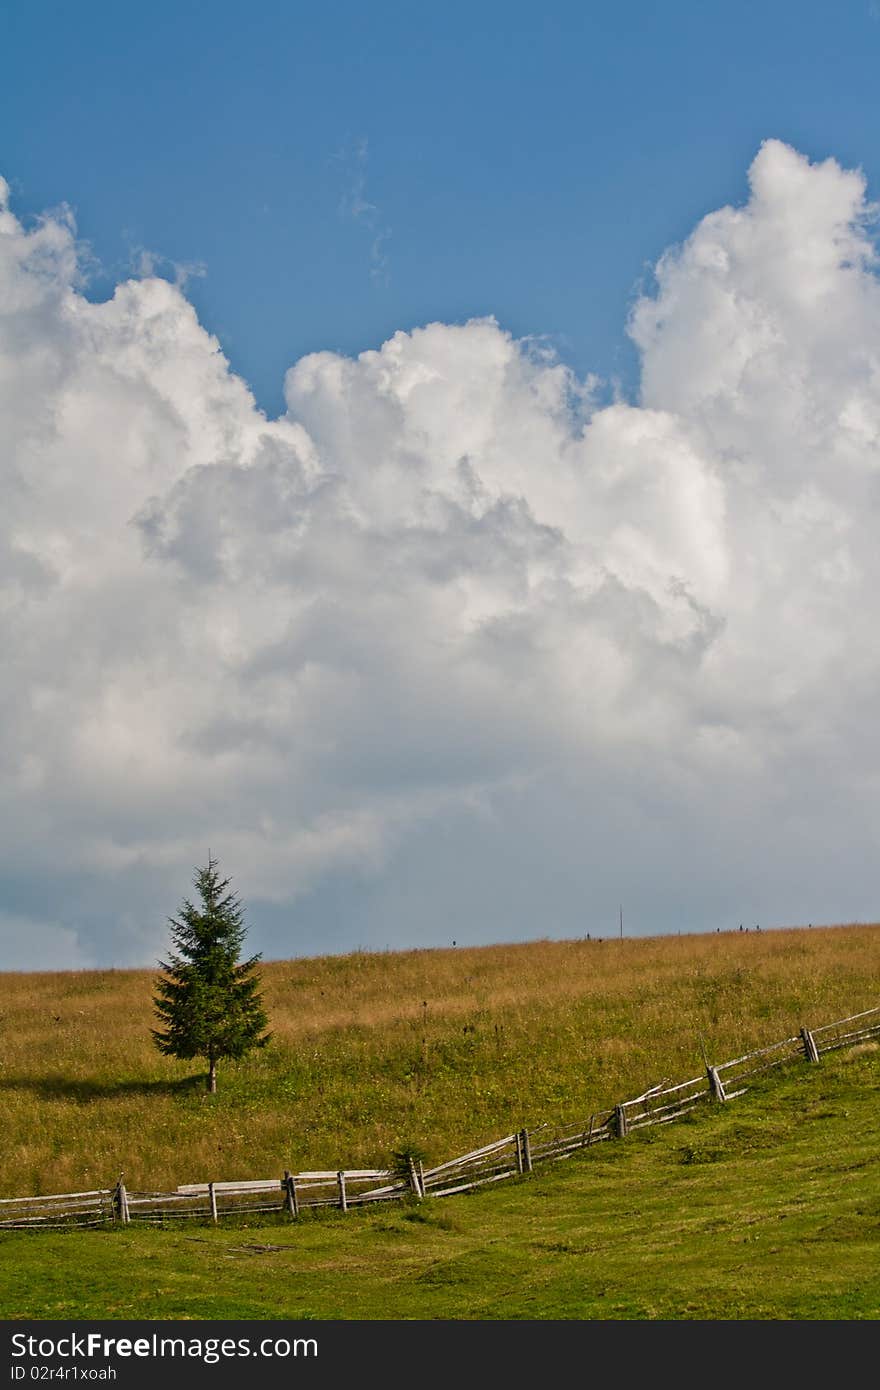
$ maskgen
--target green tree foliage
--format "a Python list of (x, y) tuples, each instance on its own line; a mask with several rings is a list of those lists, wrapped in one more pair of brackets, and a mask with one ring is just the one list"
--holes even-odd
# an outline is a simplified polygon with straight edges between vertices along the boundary
[(238, 1059), (269, 1041), (268, 1020), (260, 992), (260, 978), (255, 969), (259, 954), (240, 962), (239, 955), (246, 931), (239, 901), (229, 890), (229, 880), (220, 878), (216, 861), (209, 856), (207, 867), (196, 871), (194, 882), (201, 900), (200, 908), (185, 900), (177, 919), (169, 919), (176, 951), (158, 965), (165, 975), (156, 981), (155, 1012), (164, 1027), (151, 1030), (156, 1045), (163, 1054), (182, 1059), (204, 1057), (208, 1063), (207, 1090), (216, 1092), (216, 1063), (224, 1058)]

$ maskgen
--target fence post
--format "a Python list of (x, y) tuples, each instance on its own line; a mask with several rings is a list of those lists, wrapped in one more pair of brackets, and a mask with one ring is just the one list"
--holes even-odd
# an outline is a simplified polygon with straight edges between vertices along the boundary
[(339, 1191), (339, 1201), (340, 1209), (346, 1213), (348, 1209), (344, 1171), (340, 1170), (337, 1175)]
[(805, 1057), (808, 1062), (818, 1062), (820, 1057), (811, 1031), (805, 1027), (801, 1027), (800, 1033), (804, 1046)]
[(585, 1131), (582, 1137), (582, 1145), (587, 1146), (591, 1145), (594, 1126), (595, 1115), (591, 1114), (589, 1122), (589, 1127), (587, 1131)]
[(128, 1224), (130, 1220), (126, 1188), (120, 1177), (115, 1190), (113, 1202), (114, 1210), (114, 1215), (124, 1224)]
[(532, 1161), (528, 1129), (524, 1127), (520, 1132), (521, 1138), (523, 1168), (524, 1172), (528, 1173), (532, 1172)]
[(517, 1131), (515, 1135), (516, 1166), (518, 1175), (522, 1175), (523, 1171), (523, 1160), (521, 1132)]
[(283, 1185), (285, 1189), (286, 1201), (286, 1205), (291, 1217), (298, 1217), (299, 1213), (299, 1207), (295, 1181), (294, 1177), (289, 1170), (285, 1170)]
[(614, 1128), (616, 1137), (621, 1138), (625, 1137), (628, 1132), (628, 1127), (624, 1104), (615, 1105), (614, 1118)]
[(417, 1200), (421, 1200), (423, 1193), (415, 1163), (411, 1153), (408, 1157), (408, 1163), (410, 1183), (413, 1193)]
[(726, 1096), (723, 1084), (715, 1067), (707, 1065), (707, 1074), (713, 1098), (719, 1101), (726, 1101)]
[(208, 1185), (208, 1190), (211, 1218), (215, 1224), (218, 1220), (218, 1215), (216, 1198), (215, 1185), (212, 1180)]
[(422, 1199), (426, 1197), (426, 1191), (424, 1177), (423, 1161), (418, 1158), (417, 1165), (417, 1172)]

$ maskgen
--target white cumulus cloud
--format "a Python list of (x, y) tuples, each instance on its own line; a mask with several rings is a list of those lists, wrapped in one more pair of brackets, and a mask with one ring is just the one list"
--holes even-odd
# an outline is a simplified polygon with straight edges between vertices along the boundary
[(872, 869), (880, 825), (880, 765), (875, 716), (880, 660), (875, 610), (880, 502), (880, 287), (863, 176), (768, 140), (754, 157), (748, 203), (712, 213), (657, 263), (655, 289), (634, 304), (629, 328), (643, 358), (639, 401), (602, 406), (562, 362), (487, 318), (402, 332), (356, 359), (315, 352), (288, 370), (285, 416), (266, 419), (178, 287), (154, 277), (124, 283), (102, 304), (86, 298), (71, 214), (21, 225), (0, 180), (0, 561), (1, 967), (63, 963), (150, 963), (165, 946), (166, 923), (210, 847), (246, 901), (255, 947), (275, 956), (367, 945), (438, 944), (610, 931), (622, 899), (631, 929), (645, 932), (876, 915)]

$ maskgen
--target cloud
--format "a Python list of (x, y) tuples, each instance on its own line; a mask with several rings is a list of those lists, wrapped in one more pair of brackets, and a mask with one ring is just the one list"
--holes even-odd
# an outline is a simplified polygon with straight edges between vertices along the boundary
[(42, 968), (61, 971), (87, 969), (99, 964), (83, 953), (76, 929), (41, 922), (30, 916), (21, 918), (0, 911), (0, 941), (2, 945), (2, 970), (7, 971), (28, 970)]
[(367, 137), (362, 136), (355, 140), (344, 144), (332, 158), (342, 163), (347, 179), (347, 186), (342, 195), (339, 205), (340, 214), (366, 227), (371, 235), (369, 254), (369, 274), (374, 283), (386, 287), (390, 282), (390, 272), (387, 245), (392, 235), (392, 227), (385, 225), (379, 207), (367, 197), (367, 171), (369, 156), (369, 143)]
[(643, 358), (640, 400), (602, 406), (562, 362), (487, 318), (402, 332), (355, 359), (311, 353), (286, 374), (286, 414), (267, 420), (177, 286), (150, 276), (122, 283), (104, 304), (82, 296), (75, 229), (68, 215), (21, 226), (0, 183), (0, 464), (5, 504), (0, 529), (0, 745), (2, 810), (0, 964), (149, 963), (165, 948), (166, 925), (210, 846), (248, 905), (254, 947), (276, 957), (329, 949), (603, 933), (623, 900), (628, 930), (646, 932), (876, 916), (872, 870), (880, 821), (876, 528), (880, 498), (880, 290), (863, 176), (768, 140), (752, 162), (748, 203), (710, 214), (656, 265), (656, 287), (633, 305), (630, 330)]
[(180, 290), (185, 291), (193, 278), (204, 278), (207, 274), (207, 268), (203, 262), (179, 262), (158, 254), (142, 246), (131, 245), (129, 256), (130, 267), (134, 275), (143, 278), (153, 278), (161, 274), (163, 268), (167, 268), (167, 275)]

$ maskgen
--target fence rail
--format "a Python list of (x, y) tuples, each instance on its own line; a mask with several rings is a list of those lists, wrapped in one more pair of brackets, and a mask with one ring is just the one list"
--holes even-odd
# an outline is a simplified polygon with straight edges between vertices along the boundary
[(536, 1163), (562, 1160), (593, 1144), (624, 1136), (641, 1127), (673, 1121), (708, 1099), (725, 1102), (743, 1094), (750, 1080), (772, 1068), (798, 1060), (817, 1063), (822, 1053), (880, 1038), (880, 1006), (813, 1029), (802, 1027), (799, 1034), (713, 1066), (707, 1062), (703, 1074), (675, 1085), (664, 1080), (634, 1098), (570, 1126), (526, 1128), (428, 1169), (412, 1156), (397, 1169), (334, 1169), (284, 1173), (283, 1177), (184, 1184), (173, 1192), (128, 1191), (121, 1179), (114, 1188), (75, 1193), (0, 1199), (0, 1228), (55, 1229), (59, 1227), (193, 1219), (218, 1221), (225, 1216), (284, 1212), (294, 1218), (307, 1208), (336, 1208), (344, 1211), (369, 1203), (451, 1195), (531, 1172)]
[(32, 1227), (42, 1229), (56, 1228), (74, 1223), (78, 1225), (98, 1225), (114, 1218), (113, 1204), (114, 1192), (111, 1188), (86, 1192), (5, 1199), (0, 1200), (0, 1228)]

